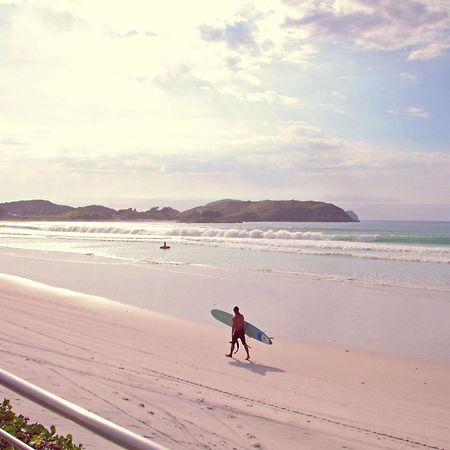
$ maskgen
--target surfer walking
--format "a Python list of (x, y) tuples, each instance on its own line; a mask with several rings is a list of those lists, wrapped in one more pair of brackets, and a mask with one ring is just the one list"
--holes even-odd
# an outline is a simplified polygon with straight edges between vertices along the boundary
[(231, 358), (236, 344), (238, 345), (238, 339), (240, 339), (246, 351), (247, 355), (246, 360), (250, 360), (249, 348), (246, 342), (245, 335), (245, 321), (244, 316), (240, 313), (238, 305), (233, 308), (234, 314), (232, 325), (232, 336), (230, 353), (226, 354), (226, 356)]

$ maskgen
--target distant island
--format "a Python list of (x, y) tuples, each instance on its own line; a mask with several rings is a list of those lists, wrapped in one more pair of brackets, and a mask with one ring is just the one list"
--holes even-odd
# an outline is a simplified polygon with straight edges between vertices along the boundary
[(81, 221), (173, 221), (187, 223), (230, 223), (253, 222), (359, 222), (358, 216), (352, 211), (345, 211), (341, 208), (330, 203), (311, 201), (300, 201), (296, 200), (280, 201), (267, 200), (259, 201), (247, 201), (224, 199), (186, 210), (181, 212), (170, 207), (154, 207), (146, 211), (138, 211), (133, 208), (117, 210), (99, 205), (92, 205), (80, 207), (72, 207), (53, 203), (47, 200), (28, 200), (0, 203), (0, 220)]

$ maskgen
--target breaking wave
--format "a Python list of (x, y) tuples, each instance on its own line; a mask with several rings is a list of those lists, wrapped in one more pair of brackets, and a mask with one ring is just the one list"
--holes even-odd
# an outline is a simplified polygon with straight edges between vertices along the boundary
[[(49, 227), (48, 231), (60, 233), (75, 233), (125, 235), (130, 235), (154, 237), (196, 237), (200, 238), (265, 239), (292, 240), (325, 241), (366, 242), (372, 242), (396, 244), (450, 245), (450, 237), (446, 236), (420, 235), (384, 234), (372, 233), (329, 233), (321, 231), (294, 231), (282, 229), (270, 229), (266, 230), (257, 228), (250, 229), (205, 227), (198, 226), (194, 227), (181, 227), (171, 228), (165, 227), (109, 226), (75, 225), (58, 225)], [(30, 229), (36, 228), (26, 227)]]
[(305, 229), (306, 224), (283, 224), (278, 228), (274, 223), (263, 223), (256, 225), (234, 225), (230, 224), (198, 225), (153, 222), (149, 223), (98, 223), (34, 223), (25, 224), (0, 224), (0, 237), (4, 238), (4, 245), (19, 237), (36, 240), (51, 239), (66, 243), (84, 241), (113, 242), (150, 242), (166, 240), (199, 247), (216, 247), (243, 250), (337, 257), (346, 257), (377, 260), (450, 263), (450, 233), (411, 232), (407, 231), (400, 232), (387, 228), (383, 230), (359, 229), (346, 229), (336, 224), (336, 228)]

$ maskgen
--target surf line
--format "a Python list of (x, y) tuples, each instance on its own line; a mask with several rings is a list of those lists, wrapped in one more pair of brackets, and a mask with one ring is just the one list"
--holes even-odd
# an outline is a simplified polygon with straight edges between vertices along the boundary
[(361, 427), (325, 417), (303, 411), (301, 411), (287, 407), (266, 402), (226, 391), (206, 385), (171, 375), (158, 371), (144, 367), (140, 368), (146, 371), (175, 381), (199, 387), (229, 396), (276, 409), (293, 413), (304, 417), (347, 428), (356, 431), (371, 434), (378, 437), (382, 437), (397, 441), (419, 446), (425, 448), (436, 450), (442, 450), (442, 448), (431, 444), (427, 444), (404, 437), (392, 435), (383, 432)]

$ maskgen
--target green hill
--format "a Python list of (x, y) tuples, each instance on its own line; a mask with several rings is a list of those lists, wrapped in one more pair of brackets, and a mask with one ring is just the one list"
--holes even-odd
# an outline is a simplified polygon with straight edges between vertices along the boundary
[(66, 213), (72, 211), (74, 208), (62, 205), (58, 205), (46, 200), (42, 200), (28, 200), (5, 203), (0, 204), (0, 209), (10, 215), (22, 217), (27, 216), (52, 215), (57, 215)]
[(211, 203), (182, 212), (178, 220), (182, 222), (204, 223), (211, 222), (225, 222), (229, 223), (238, 222), (249, 222), (272, 221), (279, 222), (283, 221), (290, 222), (351, 222), (355, 220), (351, 217), (342, 209), (334, 205), (329, 203), (310, 201), (298, 201), (294, 200), (284, 201), (274, 201), (270, 200), (258, 201), (223, 200)]
[(169, 207), (160, 208), (154, 207), (146, 211), (138, 211), (132, 208), (117, 210), (99, 205), (92, 205), (76, 208), (68, 206), (55, 204), (46, 200), (36, 200), (20, 201), (0, 204), (0, 219), (5, 220), (42, 220), (65, 221), (122, 221), (173, 220), (189, 223), (226, 223), (249, 222), (345, 222), (359, 221), (356, 215), (352, 212), (348, 213), (333, 204), (313, 201), (299, 201), (295, 200), (283, 201), (266, 200), (262, 201), (245, 201), (228, 199), (213, 202), (181, 212)]

